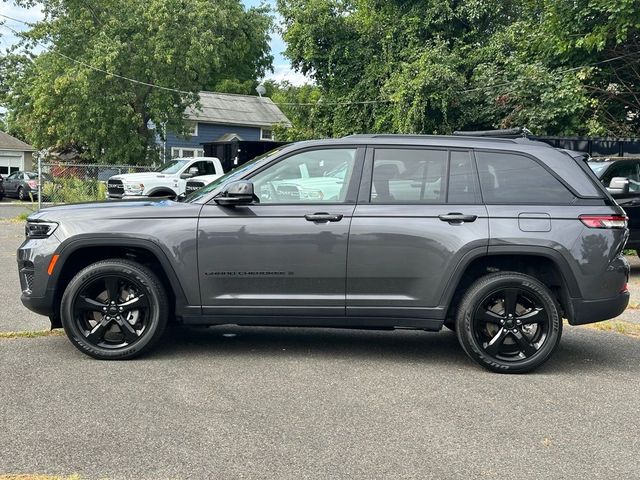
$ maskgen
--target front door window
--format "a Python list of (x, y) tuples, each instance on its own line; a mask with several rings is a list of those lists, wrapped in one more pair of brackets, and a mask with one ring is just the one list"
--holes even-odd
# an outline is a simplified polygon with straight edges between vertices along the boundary
[(283, 160), (250, 178), (254, 184), (255, 191), (260, 200), (260, 204), (269, 204), (344, 203), (355, 162), (356, 149), (325, 149), (304, 152), (294, 155)]

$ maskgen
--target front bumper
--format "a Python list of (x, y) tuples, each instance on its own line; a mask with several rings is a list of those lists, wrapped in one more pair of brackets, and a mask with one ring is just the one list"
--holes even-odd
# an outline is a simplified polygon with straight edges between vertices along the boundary
[(26, 239), (17, 252), (18, 272), (22, 294), (21, 301), (26, 308), (41, 315), (50, 316), (55, 313), (55, 289), (47, 272), (48, 266), (60, 243), (55, 233), (46, 239)]
[(613, 298), (594, 300), (571, 299), (573, 314), (569, 321), (570, 325), (580, 325), (598, 322), (614, 318), (620, 315), (625, 310), (628, 305), (630, 296), (629, 292), (625, 291)]

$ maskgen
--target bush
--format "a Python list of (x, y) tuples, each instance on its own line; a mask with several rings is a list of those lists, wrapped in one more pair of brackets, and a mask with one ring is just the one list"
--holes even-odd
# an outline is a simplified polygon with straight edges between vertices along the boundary
[(57, 179), (52, 182), (46, 182), (43, 186), (43, 200), (55, 203), (75, 203), (100, 200), (106, 199), (106, 184), (97, 180), (84, 180), (77, 178), (68, 178), (66, 179)]

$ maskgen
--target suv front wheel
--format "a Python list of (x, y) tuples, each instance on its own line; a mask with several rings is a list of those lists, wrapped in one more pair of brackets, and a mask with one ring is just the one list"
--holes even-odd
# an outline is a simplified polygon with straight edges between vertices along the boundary
[(556, 348), (561, 337), (562, 329), (562, 321), (557, 304), (552, 294), (546, 286), (531, 276), (513, 272), (505, 272), (486, 275), (474, 282), (461, 301), (456, 320), (456, 329), (459, 341), (466, 353), (475, 361), (484, 367), (496, 372), (509, 373), (523, 373), (533, 370), (543, 364), (551, 355)]
[(154, 273), (142, 265), (128, 260), (113, 259), (97, 262), (83, 269), (71, 280), (64, 293), (61, 305), (61, 318), (64, 329), (71, 342), (82, 352), (99, 359), (127, 359), (135, 357), (150, 349), (161, 336), (167, 324), (168, 312), (167, 296), (163, 286)]

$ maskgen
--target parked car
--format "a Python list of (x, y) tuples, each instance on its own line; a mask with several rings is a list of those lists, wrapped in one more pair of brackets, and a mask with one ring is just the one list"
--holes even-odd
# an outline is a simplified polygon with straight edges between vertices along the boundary
[[(38, 185), (39, 177), (36, 172), (22, 171), (17, 171), (7, 176), (4, 182), (4, 195), (7, 197), (12, 197), (17, 198), (22, 201), (27, 201), (33, 199), (37, 199), (38, 195)], [(43, 183), (54, 180), (46, 174), (43, 174)]]
[(619, 159), (590, 159), (588, 164), (615, 200), (624, 210), (628, 218), (629, 229), (630, 233), (627, 243), (627, 248), (635, 250), (640, 256), (640, 157), (628, 157)]
[[(63, 327), (72, 344), (86, 354), (101, 359), (132, 358), (151, 349), (169, 322), (197, 325), (227, 324), (439, 331), (443, 325), (455, 330), (463, 350), (477, 363), (496, 372), (527, 372), (543, 364), (558, 347), (565, 317), (572, 326), (616, 317), (627, 307), (629, 266), (622, 253), (628, 234), (625, 214), (586, 164), (552, 147), (524, 140), (433, 136), (360, 135), (339, 139), (296, 143), (258, 158), (208, 184), (181, 202), (147, 200), (59, 206), (31, 214), (26, 225), (27, 238), (17, 252), (23, 304), (33, 311), (50, 317), (53, 328)], [(319, 195), (299, 197), (277, 187), (288, 184), (304, 191), (312, 180)], [(345, 171), (327, 181), (327, 169)], [(302, 179), (301, 168), (310, 174)]]
[(194, 158), (180, 158), (169, 161), (154, 172), (146, 172), (116, 175), (109, 178), (107, 183), (109, 199), (117, 199), (143, 197), (165, 197), (174, 199), (185, 193), (186, 183), (188, 179), (199, 176), (208, 175), (220, 176), (224, 173), (219, 159), (212, 157), (198, 157)]
[(4, 182), (2, 175), (0, 175), (0, 200), (1, 200), (5, 197)]

